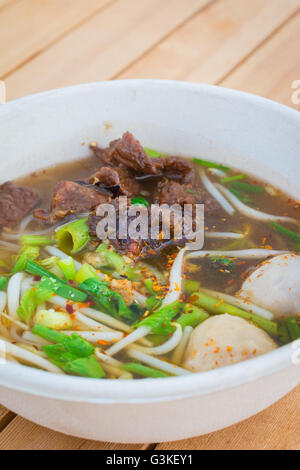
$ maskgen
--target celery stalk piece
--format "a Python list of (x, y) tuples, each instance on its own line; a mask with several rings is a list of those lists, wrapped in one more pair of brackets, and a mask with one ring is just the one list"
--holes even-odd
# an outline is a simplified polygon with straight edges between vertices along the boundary
[(75, 263), (72, 257), (69, 257), (58, 261), (57, 264), (61, 270), (64, 276), (67, 281), (72, 280), (74, 280), (76, 275), (76, 268)]
[(279, 333), (277, 323), (266, 319), (254, 314), (252, 314), (239, 308), (217, 299), (209, 296), (202, 293), (197, 293), (190, 296), (189, 302), (204, 309), (208, 312), (215, 315), (228, 313), (227, 314), (240, 317), (244, 319), (252, 322), (264, 330), (269, 334), (274, 337), (278, 337)]
[(89, 228), (87, 224), (87, 218), (84, 218), (73, 222), (60, 228), (56, 233), (55, 238), (58, 243), (60, 248), (65, 252), (75, 254), (81, 251), (86, 245), (90, 239), (89, 232)]

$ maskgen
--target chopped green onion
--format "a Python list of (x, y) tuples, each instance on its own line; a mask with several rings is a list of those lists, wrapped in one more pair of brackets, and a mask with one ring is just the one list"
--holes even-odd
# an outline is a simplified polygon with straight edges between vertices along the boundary
[(145, 198), (141, 197), (135, 197), (137, 198), (132, 198), (131, 201), (133, 205), (145, 205), (143, 206), (149, 207), (149, 203), (148, 202)]
[(222, 183), (229, 183), (246, 178), (246, 175), (244, 174), (238, 174), (240, 175), (236, 175), (228, 177), (221, 178), (220, 181)]
[(277, 323), (266, 319), (254, 314), (250, 313), (239, 308), (226, 303), (202, 293), (198, 293), (192, 295), (189, 300), (189, 302), (201, 307), (210, 313), (215, 315), (228, 313), (227, 314), (240, 317), (244, 319), (252, 322), (256, 325), (264, 330), (272, 336), (277, 337), (279, 334), (278, 327)]
[(200, 288), (200, 283), (201, 282), (192, 280), (184, 279), (183, 284), (183, 288), (184, 292), (186, 295), (190, 295), (195, 292), (197, 292)]
[(150, 158), (162, 157), (166, 157), (168, 156), (164, 154), (155, 150), (148, 148), (144, 147), (144, 149), (147, 154)]
[(0, 279), (0, 291), (2, 291), (6, 289), (8, 285), (8, 278), (5, 276), (1, 276)]
[(86, 281), (88, 279), (92, 278), (99, 279), (99, 278), (94, 268), (93, 268), (88, 264), (86, 263), (82, 265), (82, 266), (77, 273), (75, 277), (75, 280), (79, 285)]
[(146, 300), (146, 306), (147, 310), (151, 311), (155, 310), (161, 306), (162, 302), (161, 298), (160, 300), (156, 295), (154, 295), (150, 297)]
[(204, 321), (209, 318), (209, 315), (201, 308), (194, 306), (196, 305), (190, 304), (186, 304), (182, 313), (178, 319), (177, 318), (176, 323), (179, 323), (183, 329), (187, 326), (196, 327), (196, 326)]
[(88, 296), (86, 293), (79, 290), (70, 286), (62, 281), (62, 280), (51, 277), (43, 276), (40, 282), (40, 286), (66, 299), (74, 302), (83, 303), (87, 300)]
[(273, 230), (274, 230), (278, 233), (296, 242), (300, 242), (300, 235), (275, 222), (271, 222), (270, 225)]
[(300, 328), (295, 317), (291, 317), (285, 320), (286, 327), (287, 325), (288, 332), (292, 341), (296, 340), (300, 338)]
[(248, 197), (241, 194), (240, 191), (237, 190), (231, 187), (228, 189), (240, 200), (244, 203), (247, 204), (252, 203), (252, 202)]
[(287, 344), (291, 341), (289, 333), (287, 326), (284, 321), (280, 323), (278, 328), (279, 334), (279, 342), (282, 344)]
[(144, 284), (149, 293), (153, 295), (157, 295), (157, 293), (154, 289), (153, 287), (154, 283), (153, 279), (149, 278), (148, 278), (144, 280)]
[(141, 320), (135, 327), (145, 326), (149, 328), (154, 334), (161, 335), (170, 335), (173, 331), (172, 319), (179, 314), (183, 307), (182, 303), (178, 301), (174, 301), (174, 302), (168, 305), (153, 313), (147, 317)]
[(242, 182), (238, 181), (234, 181), (231, 186), (235, 189), (239, 191), (241, 191), (253, 193), (260, 193), (264, 191), (264, 188), (260, 186), (255, 185)]
[(32, 235), (25, 235), (21, 237), (21, 243), (24, 245), (39, 246), (46, 245), (50, 245), (54, 243), (53, 239), (49, 237), (44, 236)]
[(196, 191), (192, 189), (188, 188), (184, 188), (185, 192), (195, 195), (199, 196), (199, 193)]
[(57, 264), (61, 270), (64, 276), (67, 281), (74, 280), (76, 275), (76, 268), (75, 263), (72, 257), (67, 257), (69, 258), (62, 259), (57, 262)]
[(85, 247), (88, 242), (90, 238), (89, 233), (89, 228), (87, 224), (87, 217), (73, 222), (69, 224), (64, 226), (57, 231), (55, 237), (61, 249), (65, 252), (70, 252), (71, 254), (75, 254), (81, 251)]
[(230, 168), (220, 164), (215, 163), (201, 159), (197, 158), (195, 158), (193, 159), (194, 163), (204, 166), (208, 168), (212, 168), (219, 169), (225, 172), (231, 171), (230, 170)]
[(22, 270), (20, 271), (25, 271), (30, 274), (37, 276), (43, 277), (44, 276), (56, 279), (62, 282), (60, 278), (59, 278), (49, 271), (44, 268), (38, 264), (30, 260), (25, 258), (24, 266)]
[(144, 377), (155, 378), (161, 378), (170, 377), (170, 375), (166, 373), (160, 371), (147, 366), (142, 365), (138, 363), (128, 363), (123, 365), (122, 364), (121, 369), (132, 373), (138, 375), (140, 375)]

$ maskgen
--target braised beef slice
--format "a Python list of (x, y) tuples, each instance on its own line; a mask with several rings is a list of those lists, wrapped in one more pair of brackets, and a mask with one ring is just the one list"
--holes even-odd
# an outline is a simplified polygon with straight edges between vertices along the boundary
[(183, 159), (179, 157), (171, 157), (163, 158), (159, 157), (154, 159), (154, 163), (158, 171), (160, 171), (163, 175), (169, 179), (175, 180), (182, 183), (187, 184), (193, 184), (195, 179), (194, 172), (193, 164), (188, 161)]
[(89, 211), (96, 207), (98, 204), (109, 202), (110, 200), (109, 196), (102, 194), (95, 188), (83, 185), (70, 181), (61, 181), (55, 188), (51, 204), (51, 210), (50, 214), (40, 209), (36, 210), (34, 216), (48, 222), (53, 223), (58, 219), (62, 219), (69, 215)]
[(31, 212), (38, 202), (39, 198), (38, 193), (34, 190), (29, 188), (18, 186), (10, 182), (6, 182), (0, 186), (0, 227), (12, 227), (21, 222), (22, 219)]
[(197, 194), (193, 194), (189, 192), (190, 189), (177, 182), (164, 179), (158, 183), (153, 196), (153, 202), (157, 204), (169, 204), (167, 205), (179, 204), (183, 206), (185, 204), (204, 204), (205, 216), (214, 216), (218, 217), (224, 215), (223, 210), (216, 200), (212, 198), (209, 194), (200, 187), (195, 187), (194, 189)]
[(119, 186), (119, 194), (131, 197), (139, 194), (140, 190), (140, 185), (133, 177), (126, 168), (120, 167), (111, 168), (111, 167), (104, 166), (90, 178), (90, 182), (94, 184), (102, 183), (106, 188), (115, 187)]
[(131, 133), (127, 132), (123, 134), (122, 138), (111, 142), (109, 147), (103, 150), (98, 147), (91, 147), (97, 157), (98, 156), (104, 164), (110, 163), (124, 166), (136, 175), (157, 175), (157, 170), (153, 161), (147, 154), (138, 140), (137, 141)]

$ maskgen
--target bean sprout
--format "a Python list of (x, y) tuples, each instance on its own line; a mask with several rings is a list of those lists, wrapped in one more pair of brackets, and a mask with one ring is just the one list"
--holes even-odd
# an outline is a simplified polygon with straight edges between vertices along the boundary
[(205, 234), (205, 238), (211, 238), (230, 239), (243, 239), (245, 236), (245, 234), (230, 232), (206, 232)]
[(182, 337), (182, 329), (180, 324), (176, 323), (173, 324), (176, 328), (175, 332), (173, 334), (170, 339), (161, 345), (155, 347), (147, 348), (141, 346), (135, 345), (136, 349), (147, 354), (157, 355), (161, 355), (166, 354), (175, 349), (178, 345)]
[(229, 215), (234, 215), (232, 214), (236, 211), (235, 210), (229, 203), (222, 195), (218, 190), (216, 186), (212, 183), (206, 175), (205, 170), (201, 170), (199, 171), (202, 182), (207, 191), (215, 198), (220, 205)]
[(149, 355), (142, 352), (138, 350), (133, 346), (127, 349), (127, 354), (132, 358), (140, 361), (152, 367), (165, 372), (178, 376), (191, 374), (191, 372), (185, 369), (178, 366)]
[(169, 283), (169, 289), (163, 301), (162, 306), (163, 307), (179, 299), (181, 293), (182, 283), (182, 270), (183, 260), (186, 249), (184, 246), (179, 252), (173, 264), (170, 272)]
[(176, 348), (173, 353), (172, 358), (172, 362), (173, 362), (178, 365), (182, 363), (183, 358), (188, 342), (193, 331), (193, 328), (190, 326), (186, 326), (183, 331), (182, 337), (181, 340)]
[(141, 326), (124, 338), (117, 343), (106, 350), (106, 354), (111, 355), (111, 356), (119, 352), (126, 347), (135, 342), (139, 339), (142, 338), (150, 333), (150, 329), (146, 326)]
[(17, 310), (19, 306), (20, 300), (21, 289), (21, 285), (23, 278), (23, 273), (15, 273), (11, 278), (8, 284), (7, 292), (8, 310), (10, 315), (15, 318), (18, 318)]
[(216, 186), (237, 210), (245, 216), (257, 220), (267, 222), (275, 221), (278, 222), (285, 222), (294, 224), (299, 225), (299, 221), (293, 218), (284, 216), (279, 216), (273, 215), (259, 211), (248, 206), (241, 201), (230, 191), (226, 188), (219, 184), (216, 185)]

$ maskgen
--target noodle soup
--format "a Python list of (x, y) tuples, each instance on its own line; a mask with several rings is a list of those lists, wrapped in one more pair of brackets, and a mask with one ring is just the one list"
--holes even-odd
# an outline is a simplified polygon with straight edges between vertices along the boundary
[[(122, 379), (161, 378), (210, 370), (243, 361), (271, 351), (300, 337), (299, 317), (300, 289), (297, 284), (297, 275), (300, 270), (299, 204), (269, 185), (240, 171), (199, 158), (193, 160), (163, 155), (158, 151), (145, 149), (130, 133), (126, 133), (103, 150), (95, 143), (91, 144), (92, 157), (37, 172), (13, 183), (6, 183), (0, 187), (1, 218), (0, 265), (0, 338), (5, 344), (7, 359), (54, 373), (76, 375), (84, 377)], [(171, 230), (167, 238), (161, 225), (159, 238), (134, 239), (131, 235), (121, 236), (119, 222), (123, 216), (130, 222), (132, 208), (148, 214), (153, 204), (164, 205), (164, 212), (175, 203), (178, 207), (204, 205), (204, 247), (190, 251), (188, 240), (174, 236), (175, 223), (171, 216)], [(116, 209), (117, 231), (114, 237), (99, 238), (100, 208), (107, 204)], [(120, 198), (127, 198), (126, 207), (120, 208)]]

